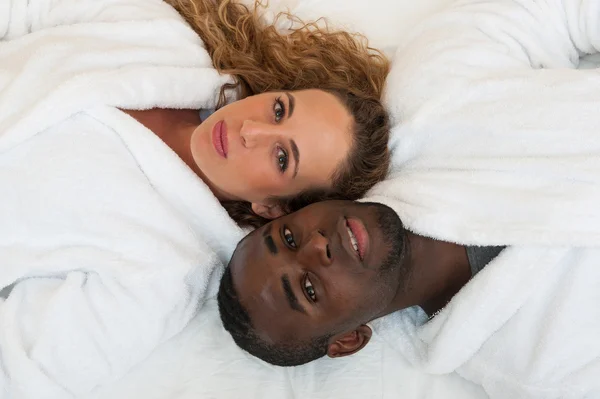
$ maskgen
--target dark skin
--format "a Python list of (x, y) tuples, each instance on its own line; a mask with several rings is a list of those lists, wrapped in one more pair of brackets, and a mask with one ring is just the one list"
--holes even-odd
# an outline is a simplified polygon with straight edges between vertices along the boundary
[(465, 247), (461, 245), (436, 240), (414, 234), (408, 232), (411, 248), (411, 256), (410, 267), (414, 274), (411, 292), (415, 299), (404, 302), (409, 304), (404, 307), (401, 300), (395, 303), (393, 309), (386, 314), (412, 306), (418, 305), (430, 316), (444, 307), (452, 298), (471, 278), (471, 271)]
[[(315, 204), (295, 213), (278, 219), (252, 233), (241, 242), (230, 265), (234, 283), (241, 302), (248, 311), (256, 329), (265, 341), (275, 343), (291, 340), (305, 340), (331, 333), (328, 351), (330, 358), (354, 354), (368, 343), (372, 333), (366, 323), (381, 316), (416, 305), (421, 307), (430, 315), (446, 305), (449, 301), (472, 276), (464, 246), (430, 239), (404, 231), (396, 214), (389, 208), (376, 204), (362, 204), (350, 201), (327, 201)], [(393, 246), (404, 240), (408, 245), (393, 252)], [(388, 215), (386, 226), (381, 225), (381, 213)]]

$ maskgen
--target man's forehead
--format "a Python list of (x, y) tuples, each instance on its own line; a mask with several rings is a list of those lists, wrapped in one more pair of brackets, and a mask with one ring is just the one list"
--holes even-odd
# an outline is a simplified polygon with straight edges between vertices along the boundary
[(262, 237), (257, 229), (248, 234), (238, 243), (234, 252), (230, 260), (229, 265), (234, 275), (241, 270), (246, 268), (248, 264), (253, 262), (254, 254), (261, 249), (260, 248)]
[(265, 231), (270, 231), (272, 222), (269, 223), (250, 232), (238, 243), (237, 249), (242, 248), (252, 243), (255, 243), (261, 240), (263, 235)]

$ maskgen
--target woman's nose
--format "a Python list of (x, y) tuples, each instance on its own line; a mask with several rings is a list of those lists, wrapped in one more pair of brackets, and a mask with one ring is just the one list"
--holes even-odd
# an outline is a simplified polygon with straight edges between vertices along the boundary
[(327, 266), (331, 265), (333, 260), (331, 252), (330, 243), (328, 239), (322, 231), (316, 231), (311, 234), (308, 241), (301, 249), (299, 255), (302, 259), (301, 262), (308, 266)]
[(275, 137), (277, 137), (277, 129), (273, 126), (266, 124), (249, 120), (245, 120), (240, 131), (240, 135), (243, 145), (247, 148), (252, 148), (262, 143), (269, 142)]

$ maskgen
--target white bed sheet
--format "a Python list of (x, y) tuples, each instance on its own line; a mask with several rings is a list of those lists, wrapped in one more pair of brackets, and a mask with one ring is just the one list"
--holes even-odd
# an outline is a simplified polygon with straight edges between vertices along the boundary
[(293, 368), (282, 368), (268, 365), (247, 355), (237, 348), (227, 333), (223, 330), (217, 311), (216, 301), (211, 301), (181, 334), (162, 346), (146, 361), (137, 367), (118, 383), (95, 392), (92, 399), (197, 399), (201, 398), (240, 399), (349, 398), (382, 398), (425, 399), (430, 398), (459, 399), (473, 399), (486, 397), (479, 388), (456, 375), (431, 376), (414, 369), (376, 336), (364, 350), (352, 357), (334, 360), (325, 358), (305, 366)]
[[(376, 335), (365, 349), (356, 355), (345, 359), (323, 359), (305, 366), (285, 369), (271, 366), (249, 356), (237, 348), (219, 321), (216, 303), (212, 302), (202, 310), (182, 333), (163, 345), (146, 361), (133, 370), (117, 384), (97, 390), (90, 399), (144, 399), (257, 398), (291, 399), (296, 398), (401, 398), (406, 399), (451, 398), (470, 399), (487, 397), (480, 388), (456, 375), (431, 376), (413, 368)], [(363, 33), (369, 38), (370, 44), (392, 55), (407, 31), (423, 18), (449, 0), (271, 0), (267, 18), (286, 8), (305, 20), (326, 17), (330, 25)]]

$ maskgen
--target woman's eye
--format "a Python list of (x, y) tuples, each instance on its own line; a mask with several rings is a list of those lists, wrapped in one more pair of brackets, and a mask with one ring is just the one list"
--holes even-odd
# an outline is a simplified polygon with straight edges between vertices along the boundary
[(285, 116), (286, 111), (284, 103), (282, 102), (280, 98), (277, 98), (275, 102), (273, 110), (275, 118), (275, 120), (278, 124)]
[(286, 151), (280, 147), (278, 147), (277, 156), (276, 154), (277, 160), (277, 165), (282, 173), (283, 173), (287, 170), (288, 166), (288, 156)]
[(292, 233), (291, 232), (288, 228), (284, 228), (283, 235), (286, 242), (288, 246), (295, 249), (296, 248), (296, 244)]
[(304, 281), (304, 286), (307, 294), (312, 301), (315, 302), (317, 301), (315, 290), (309, 277), (307, 275)]

